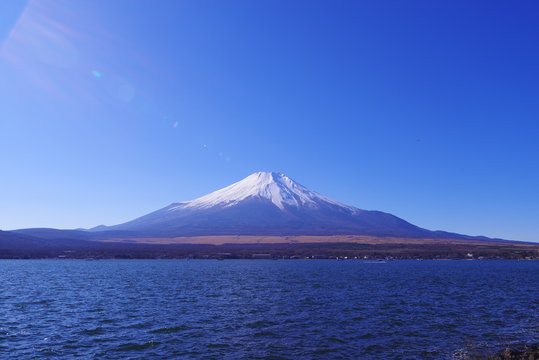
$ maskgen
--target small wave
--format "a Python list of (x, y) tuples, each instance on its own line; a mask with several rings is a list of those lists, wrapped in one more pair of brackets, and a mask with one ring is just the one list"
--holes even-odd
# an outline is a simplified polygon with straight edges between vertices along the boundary
[(160, 342), (150, 341), (148, 341), (148, 342), (140, 344), (134, 343), (127, 343), (119, 345), (115, 350), (118, 351), (138, 351), (147, 349), (160, 344)]
[(158, 333), (156, 334), (163, 333), (171, 333), (188, 330), (188, 329), (192, 329), (191, 328), (185, 325), (180, 325), (182, 326), (170, 327), (165, 327), (149, 331), (151, 332), (149, 333)]
[(324, 339), (330, 342), (336, 343), (340, 343), (344, 344), (347, 343), (347, 342), (341, 339), (333, 337), (329, 337), (329, 338)]
[(261, 331), (263, 332), (258, 332), (253, 335), (255, 337), (273, 337), (277, 336), (277, 335), (271, 332), (265, 331)]
[(97, 327), (95, 328), (89, 329), (85, 329), (79, 332), (82, 334), (87, 335), (95, 335), (104, 333), (104, 329), (101, 327)]
[(252, 328), (260, 328), (277, 325), (275, 322), (267, 321), (263, 320), (259, 320), (251, 323), (246, 324), (247, 327)]
[(334, 349), (328, 348), (324, 349), (319, 349), (314, 351), (313, 353), (317, 355), (322, 355), (330, 353), (334, 351)]

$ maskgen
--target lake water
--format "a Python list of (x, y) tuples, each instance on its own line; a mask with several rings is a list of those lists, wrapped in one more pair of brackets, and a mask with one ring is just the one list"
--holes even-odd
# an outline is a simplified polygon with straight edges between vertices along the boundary
[(512, 342), (539, 342), (539, 261), (392, 261), (385, 263), (370, 263), (362, 261), (306, 260), (273, 261), (269, 260), (111, 260), (89, 261), (65, 260), (0, 260), (0, 358), (29, 359), (33, 358), (70, 359), (75, 357), (93, 359), (415, 359), (458, 359), (470, 352), (486, 352)]

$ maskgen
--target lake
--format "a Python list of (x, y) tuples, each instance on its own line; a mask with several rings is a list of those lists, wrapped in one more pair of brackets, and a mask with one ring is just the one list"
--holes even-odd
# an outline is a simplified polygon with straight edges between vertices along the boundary
[(103, 359), (442, 359), (460, 359), (471, 353), (487, 353), (507, 344), (539, 341), (539, 261), (392, 261), (381, 263), (361, 261), (311, 260), (108, 260), (91, 261), (71, 260), (2, 260), (0, 264), (0, 358)]

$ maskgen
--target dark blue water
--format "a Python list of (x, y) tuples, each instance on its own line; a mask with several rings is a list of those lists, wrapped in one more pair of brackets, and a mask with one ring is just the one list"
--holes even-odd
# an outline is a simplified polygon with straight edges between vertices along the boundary
[(439, 359), (461, 358), (470, 352), (484, 351), (515, 342), (539, 342), (539, 261), (398, 261), (376, 264), (359, 261), (288, 261), (256, 260), (197, 261), (177, 260), (119, 261), (21, 260), (16, 261), (0, 261), (0, 358), (28, 359), (32, 358), (163, 359), (177, 358), (188, 359)]

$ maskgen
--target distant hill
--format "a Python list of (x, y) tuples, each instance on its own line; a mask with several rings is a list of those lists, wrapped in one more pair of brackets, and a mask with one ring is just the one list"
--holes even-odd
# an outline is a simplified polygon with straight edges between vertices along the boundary
[[(5, 249), (34, 249), (57, 248), (63, 248), (67, 246), (76, 246), (78, 247), (91, 245), (92, 242), (83, 240), (70, 231), (50, 229), (50, 232), (42, 231), (46, 229), (25, 229), (27, 230), (13, 231), (0, 231), (0, 250)], [(49, 234), (56, 233), (58, 236), (44, 236), (47, 232)]]
[(7, 231), (0, 231), (0, 249), (16, 249), (29, 248), (42, 247), (45, 243), (44, 239), (37, 238), (33, 236), (25, 235)]

